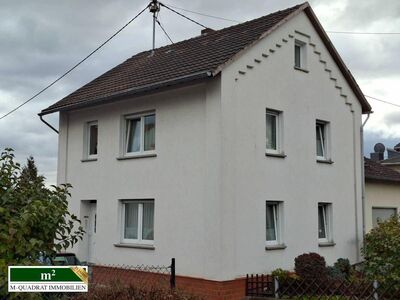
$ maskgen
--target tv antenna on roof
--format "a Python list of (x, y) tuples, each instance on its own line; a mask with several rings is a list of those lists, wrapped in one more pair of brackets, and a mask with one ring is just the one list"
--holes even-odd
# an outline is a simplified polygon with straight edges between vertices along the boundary
[(154, 53), (155, 45), (155, 28), (156, 24), (157, 16), (160, 10), (160, 3), (156, 0), (152, 0), (152, 1), (149, 5), (149, 10), (152, 14), (153, 12), (153, 40), (152, 49), (152, 53)]

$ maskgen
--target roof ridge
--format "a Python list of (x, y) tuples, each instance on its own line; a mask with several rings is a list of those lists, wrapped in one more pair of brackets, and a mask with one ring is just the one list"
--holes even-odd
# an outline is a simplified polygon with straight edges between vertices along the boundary
[[(266, 15), (261, 16), (255, 19), (248, 20), (243, 22), (226, 27), (202, 34), (185, 39), (172, 44), (168, 44), (154, 49), (155, 52), (159, 51), (166, 48), (169, 48), (180, 45), (180, 44), (185, 43), (202, 38), (202, 37), (214, 35), (214, 34), (219, 33), (226, 30), (231, 30), (236, 27), (241, 27), (246, 24), (256, 23), (260, 21), (261, 19), (265, 19), (272, 16), (273, 15), (278, 15), (278, 14), (297, 9), (303, 5), (309, 3), (307, 2), (303, 2), (303, 3), (295, 5), (291, 7), (284, 9), (272, 12)], [(128, 60), (142, 54), (147, 53), (151, 54), (152, 50), (151, 49), (149, 50), (145, 50), (133, 55), (129, 58), (126, 60)]]

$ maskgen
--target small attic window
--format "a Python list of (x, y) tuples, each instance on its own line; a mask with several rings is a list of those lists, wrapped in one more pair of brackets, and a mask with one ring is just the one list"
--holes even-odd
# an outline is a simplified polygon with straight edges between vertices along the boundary
[(294, 50), (294, 67), (297, 69), (306, 70), (306, 45), (304, 42), (297, 40), (295, 41)]

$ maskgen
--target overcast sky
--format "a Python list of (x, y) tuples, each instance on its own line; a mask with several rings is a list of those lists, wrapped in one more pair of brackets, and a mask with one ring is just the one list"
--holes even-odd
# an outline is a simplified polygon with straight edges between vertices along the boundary
[[(118, 29), (146, 5), (148, 1), (128, 0), (93, 0), (89, 1), (73, 0), (37, 0), (33, 1), (19, 0), (0, 0), (0, 114), (5, 113), (37, 92), (90, 52)], [(89, 81), (138, 52), (151, 48), (152, 19), (150, 13), (146, 12), (92, 58), (56, 85), (29, 104), (0, 122), (0, 148), (13, 147), (20, 162), (30, 155), (35, 156), (40, 172), (47, 177), (50, 184), (55, 183), (57, 159), (57, 135), (42, 123), (36, 115), (39, 111), (67, 95)], [(400, 35), (348, 35), (330, 34), (331, 39), (365, 94), (400, 104)], [(311, 4), (326, 31), (383, 32), (400, 32), (400, 0), (310, 0)], [(300, 3), (296, 0), (249, 0), (245, 1), (211, 0), (167, 0), (163, 3), (191, 10), (241, 21), (249, 20)], [(371, 151), (374, 143), (382, 142), (391, 147), (400, 141), (400, 108), (370, 100), (374, 112), (366, 126), (365, 141), (367, 154)], [(162, 8), (160, 15), (162, 23), (174, 41), (185, 39), (199, 34), (201, 28)], [(226, 27), (236, 23), (209, 18), (184, 12), (189, 16), (214, 29)], [(157, 47), (169, 43), (162, 31), (157, 31)], [(46, 118), (57, 127), (59, 115), (55, 114)]]

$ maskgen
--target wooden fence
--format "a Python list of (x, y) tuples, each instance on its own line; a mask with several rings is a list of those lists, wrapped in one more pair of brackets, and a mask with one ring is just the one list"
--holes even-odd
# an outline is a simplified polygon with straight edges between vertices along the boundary
[(280, 280), (269, 275), (253, 275), (246, 276), (246, 296), (261, 297), (274, 297), (277, 299), (322, 299), (326, 300), (331, 299), (339, 300), (345, 299), (380, 300), (387, 300), (400, 299), (400, 286), (392, 284), (390, 285), (381, 285), (376, 281), (370, 281), (362, 279), (347, 280), (335, 279), (322, 279), (306, 280), (290, 278), (284, 280)]

